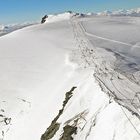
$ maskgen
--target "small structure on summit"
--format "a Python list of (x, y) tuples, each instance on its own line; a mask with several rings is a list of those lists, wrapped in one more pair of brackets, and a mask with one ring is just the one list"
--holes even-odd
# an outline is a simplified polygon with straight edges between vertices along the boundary
[(41, 24), (45, 23), (46, 19), (47, 17), (48, 19), (48, 15), (46, 15), (42, 18), (41, 23)]

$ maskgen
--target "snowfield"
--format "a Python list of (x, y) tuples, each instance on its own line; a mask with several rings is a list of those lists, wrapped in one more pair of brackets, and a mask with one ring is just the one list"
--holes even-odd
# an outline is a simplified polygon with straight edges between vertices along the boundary
[(134, 17), (121, 17), (89, 16), (84, 18), (76, 17), (70, 13), (61, 14), (49, 17), (44, 24), (38, 24), (18, 30), (4, 36), (0, 37), (0, 140), (60, 140), (140, 140), (140, 81), (140, 60), (139, 51), (140, 37), (139, 29), (140, 23), (138, 18)]

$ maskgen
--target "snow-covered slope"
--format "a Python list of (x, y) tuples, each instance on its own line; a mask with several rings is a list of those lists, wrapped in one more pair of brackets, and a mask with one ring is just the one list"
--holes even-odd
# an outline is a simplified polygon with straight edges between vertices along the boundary
[[(119, 59), (118, 64), (126, 64), (122, 61), (124, 60), (120, 55), (125, 54), (122, 44), (131, 44), (125, 40), (113, 40), (114, 38), (108, 38), (104, 36), (93, 35), (94, 31), (100, 34), (106, 29), (104, 28), (100, 21), (107, 23), (108, 17), (105, 18), (99, 17), (97, 19), (92, 17), (88, 18), (70, 18), (70, 14), (65, 13), (56, 17), (50, 17), (50, 21), (40, 25), (34, 25), (14, 32), (0, 38), (0, 138), (3, 140), (49, 140), (66, 140), (70, 139), (79, 140), (140, 140), (139, 100), (139, 95), (134, 94), (133, 90), (139, 90), (139, 85), (135, 83), (134, 79), (128, 79), (127, 76), (114, 69), (113, 64), (117, 64), (116, 61), (117, 56), (120, 56)], [(125, 96), (132, 97), (126, 101), (122, 99), (118, 92), (119, 87), (121, 91), (125, 91)], [(132, 55), (124, 55), (125, 59), (128, 58), (127, 62), (131, 60), (130, 57), (138, 63), (139, 58)], [(119, 32), (111, 31), (106, 34), (114, 37), (120, 36)], [(117, 26), (120, 21), (117, 17), (115, 20), (111, 21)], [(138, 38), (135, 39), (135, 44), (139, 42)], [(138, 29), (139, 28), (136, 24), (134, 28)], [(125, 26), (127, 26), (127, 20), (125, 20)], [(134, 31), (133, 35), (137, 34), (139, 33)], [(101, 26), (97, 28), (96, 26), (101, 24)], [(126, 102), (132, 99), (132, 102)], [(109, 40), (109, 44), (105, 42)], [(128, 71), (131, 68), (127, 67)], [(110, 79), (112, 75), (113, 80)]]
[(34, 24), (36, 23), (21, 23), (23, 24), (18, 24), (4, 25), (0, 25), (0, 36), (5, 35), (16, 30), (29, 26)]
[(48, 17), (46, 19), (46, 23), (51, 22), (53, 22), (65, 20), (69, 20), (72, 16), (73, 14), (69, 12), (67, 12), (63, 13), (54, 15), (48, 15)]

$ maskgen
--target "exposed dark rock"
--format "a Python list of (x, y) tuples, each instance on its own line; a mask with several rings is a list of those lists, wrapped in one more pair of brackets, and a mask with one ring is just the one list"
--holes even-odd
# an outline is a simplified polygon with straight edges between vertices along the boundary
[[(63, 105), (62, 109), (60, 109), (58, 114), (53, 120), (51, 123), (51, 124), (47, 129), (45, 133), (41, 136), (41, 140), (50, 140), (52, 137), (53, 139), (53, 137), (59, 129), (60, 125), (57, 121), (62, 114), (66, 105), (71, 97), (72, 97), (73, 91), (78, 87), (72, 87), (72, 89), (68, 92), (67, 92), (65, 96), (65, 100), (63, 101)], [(73, 140), (71, 139), (63, 139), (66, 140)], [(70, 135), (72, 132), (70, 133), (69, 131)]]
[(0, 110), (1, 112), (5, 112), (5, 110), (3, 109)]
[(73, 13), (73, 12), (69, 10), (70, 11), (66, 11), (71, 14)]
[(60, 125), (61, 124), (54, 122), (56, 123), (52, 123), (48, 128), (46, 132), (42, 135), (41, 140), (48, 140), (52, 138), (53, 138), (53, 137), (59, 129)]
[(80, 15), (81, 17), (85, 17), (85, 14), (81, 13)]
[(77, 134), (77, 127), (68, 125), (67, 125), (63, 128), (64, 132), (61, 138), (59, 139), (62, 140), (73, 140), (73, 139), (72, 135), (75, 134)]
[(4, 121), (6, 125), (9, 125), (11, 122), (11, 118), (4, 118)]
[(48, 17), (46, 14), (42, 19), (41, 22), (41, 24), (45, 23), (45, 22)]

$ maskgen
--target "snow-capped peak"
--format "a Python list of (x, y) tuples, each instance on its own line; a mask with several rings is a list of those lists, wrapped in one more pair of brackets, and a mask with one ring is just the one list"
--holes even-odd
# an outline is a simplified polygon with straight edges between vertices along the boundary
[(112, 14), (112, 12), (108, 10), (106, 10), (106, 11), (98, 13), (96, 14), (99, 15), (107, 16)]
[(106, 16), (140, 16), (140, 8), (136, 8), (138, 9), (129, 9), (131, 10), (122, 9), (114, 11), (108, 11), (108, 10), (103, 12), (97, 13), (97, 15)]
[(0, 25), (0, 31), (2, 31), (6, 28), (5, 27), (4, 25)]

